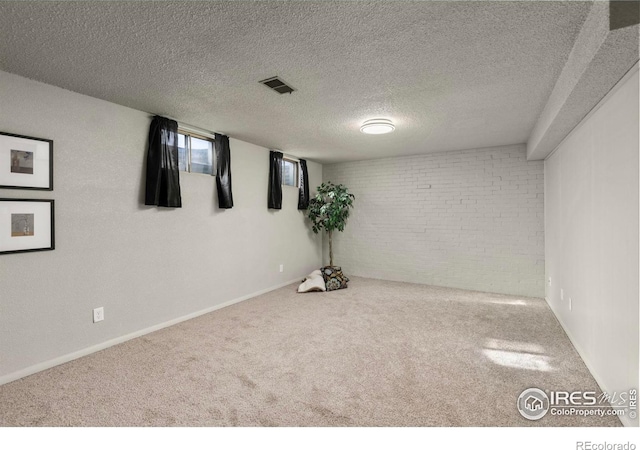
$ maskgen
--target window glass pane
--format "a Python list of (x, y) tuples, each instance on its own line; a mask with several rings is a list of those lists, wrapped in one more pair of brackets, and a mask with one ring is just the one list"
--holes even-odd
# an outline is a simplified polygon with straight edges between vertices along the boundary
[(283, 160), (283, 184), (290, 186), (296, 186), (296, 182), (295, 178), (296, 172), (296, 163), (288, 160)]
[(213, 174), (213, 155), (212, 157), (213, 146), (212, 142), (207, 140), (197, 138), (192, 136), (190, 137), (191, 143), (191, 172), (196, 173)]
[(178, 134), (178, 162), (180, 171), (187, 171), (187, 155), (186, 142), (185, 135), (181, 134)]

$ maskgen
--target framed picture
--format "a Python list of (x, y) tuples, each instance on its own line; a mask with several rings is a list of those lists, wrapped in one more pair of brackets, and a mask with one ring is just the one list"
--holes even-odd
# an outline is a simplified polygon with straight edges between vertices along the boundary
[(0, 254), (53, 250), (55, 246), (54, 233), (54, 200), (18, 199), (11, 199), (1, 198), (0, 203)]
[(18, 135), (0, 132), (0, 188), (46, 190), (53, 190), (53, 141), (45, 139)]

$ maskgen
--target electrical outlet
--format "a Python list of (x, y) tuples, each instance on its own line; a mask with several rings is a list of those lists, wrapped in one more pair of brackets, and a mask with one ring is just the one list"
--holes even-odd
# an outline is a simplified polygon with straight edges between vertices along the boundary
[(548, 285), (551, 286), (552, 286), (552, 279), (550, 276), (548, 279)]
[(282, 264), (281, 263), (279, 267), (279, 271), (280, 273), (284, 272), (284, 265)]
[(94, 323), (105, 320), (104, 319), (104, 307), (98, 307), (100, 308), (95, 308), (93, 311), (93, 321)]
[(569, 310), (572, 311), (572, 300), (573, 299), (569, 298)]
[(564, 291), (561, 287), (560, 292), (560, 296), (561, 300), (564, 300)]

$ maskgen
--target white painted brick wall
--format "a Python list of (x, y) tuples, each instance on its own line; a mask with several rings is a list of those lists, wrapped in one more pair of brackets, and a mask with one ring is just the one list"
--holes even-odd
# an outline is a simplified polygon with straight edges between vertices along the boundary
[[(323, 180), (345, 184), (356, 198), (345, 232), (334, 234), (334, 264), (341, 266), (347, 275), (422, 283), (500, 293), (544, 297), (543, 161), (526, 161), (526, 149), (524, 145), (435, 153), (424, 155), (324, 165)], [(328, 263), (328, 245), (323, 259)]]

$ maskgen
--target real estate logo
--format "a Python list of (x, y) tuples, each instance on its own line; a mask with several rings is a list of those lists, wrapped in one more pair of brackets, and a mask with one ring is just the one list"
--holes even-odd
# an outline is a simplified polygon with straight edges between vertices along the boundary
[(538, 420), (545, 416), (548, 412), (550, 403), (547, 394), (538, 388), (528, 388), (522, 392), (518, 398), (517, 405), (519, 411), (522, 416), (529, 420)]
[(554, 416), (622, 416), (627, 415), (632, 420), (637, 417), (638, 403), (637, 388), (626, 391), (608, 393), (604, 392), (599, 394), (595, 391), (543, 391), (537, 388), (528, 388), (521, 393), (517, 401), (517, 409), (523, 417), (529, 420), (539, 420), (548, 413)]

